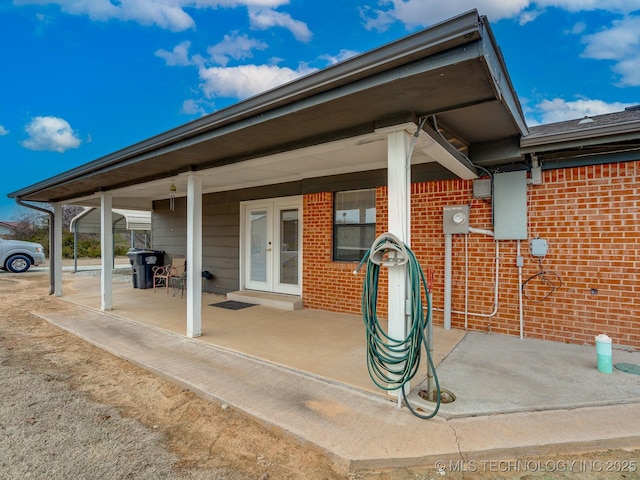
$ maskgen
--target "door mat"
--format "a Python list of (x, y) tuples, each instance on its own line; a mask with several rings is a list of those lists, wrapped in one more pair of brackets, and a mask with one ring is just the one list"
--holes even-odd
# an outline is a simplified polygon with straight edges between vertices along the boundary
[(618, 363), (614, 365), (616, 369), (617, 369), (623, 372), (628, 373), (639, 375), (640, 375), (640, 365), (638, 365), (627, 363)]
[(220, 302), (219, 303), (211, 304), (209, 305), (212, 306), (232, 310), (238, 310), (250, 307), (256, 305), (256, 304), (230, 300), (226, 301)]

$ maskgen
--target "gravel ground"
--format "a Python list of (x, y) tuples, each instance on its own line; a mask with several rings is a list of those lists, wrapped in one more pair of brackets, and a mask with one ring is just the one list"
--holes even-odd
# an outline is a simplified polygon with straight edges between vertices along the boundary
[(11, 400), (0, 403), (0, 450), (3, 454), (0, 460), (0, 478), (9, 479), (42, 478), (59, 479), (82, 478), (121, 479), (178, 478), (173, 468), (178, 459), (162, 447), (162, 437), (159, 433), (145, 428), (136, 421), (122, 418), (114, 408), (92, 402), (68, 388), (61, 377), (30, 373), (23, 368), (7, 365), (8, 357), (5, 352), (0, 351), (0, 381), (3, 397)]

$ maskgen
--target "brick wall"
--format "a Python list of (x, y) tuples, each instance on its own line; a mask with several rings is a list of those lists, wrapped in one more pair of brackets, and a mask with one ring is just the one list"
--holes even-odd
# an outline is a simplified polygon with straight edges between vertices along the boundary
[[(549, 243), (548, 253), (541, 263), (530, 255), (528, 241), (520, 241), (520, 252), (524, 260), (523, 281), (530, 279), (524, 290), (523, 305), (524, 336), (573, 343), (593, 343), (595, 334), (607, 333), (616, 344), (640, 347), (640, 234), (636, 225), (640, 219), (640, 199), (637, 185), (640, 162), (544, 171), (543, 185), (528, 186), (529, 237), (544, 237)], [(453, 235), (452, 309), (452, 327), (475, 330), (520, 335), (519, 280), (516, 262), (518, 241), (499, 241), (499, 296), (497, 314), (494, 300), (496, 245), (490, 235)], [(304, 302), (306, 307), (359, 314), (363, 275), (355, 276), (351, 273), (357, 264), (332, 261), (332, 193), (323, 193), (304, 196)], [(443, 324), (444, 236), (442, 232), (442, 208), (447, 205), (470, 204), (470, 222), (472, 227), (491, 230), (491, 202), (473, 198), (471, 181), (451, 180), (412, 184), (412, 222), (411, 247), (424, 269), (434, 269), (434, 324)], [(377, 233), (385, 232), (387, 223), (387, 188), (377, 188)], [(379, 315), (386, 315), (386, 285), (384, 280), (380, 286)], [(464, 315), (466, 301), (468, 315)]]

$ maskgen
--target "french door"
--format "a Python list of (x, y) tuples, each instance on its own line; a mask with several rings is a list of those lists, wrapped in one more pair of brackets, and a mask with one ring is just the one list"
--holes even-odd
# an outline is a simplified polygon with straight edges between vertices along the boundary
[(301, 295), (302, 247), (301, 213), (302, 209), (300, 197), (287, 198), (242, 203), (242, 251), (244, 288), (269, 292)]

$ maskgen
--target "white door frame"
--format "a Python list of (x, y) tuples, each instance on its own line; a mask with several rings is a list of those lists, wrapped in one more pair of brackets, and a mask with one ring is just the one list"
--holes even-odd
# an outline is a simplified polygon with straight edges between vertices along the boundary
[[(240, 288), (302, 296), (302, 220), (303, 208), (302, 195), (292, 197), (284, 197), (241, 202), (240, 206)], [(282, 240), (280, 236), (280, 212), (289, 209), (298, 209), (298, 284), (294, 285), (281, 283), (279, 277), (279, 268)], [(266, 283), (250, 281), (248, 273), (249, 259), (251, 246), (249, 218), (248, 213), (256, 210), (266, 210), (268, 222), (266, 228), (270, 250), (267, 253), (267, 263), (266, 268), (267, 276)]]

